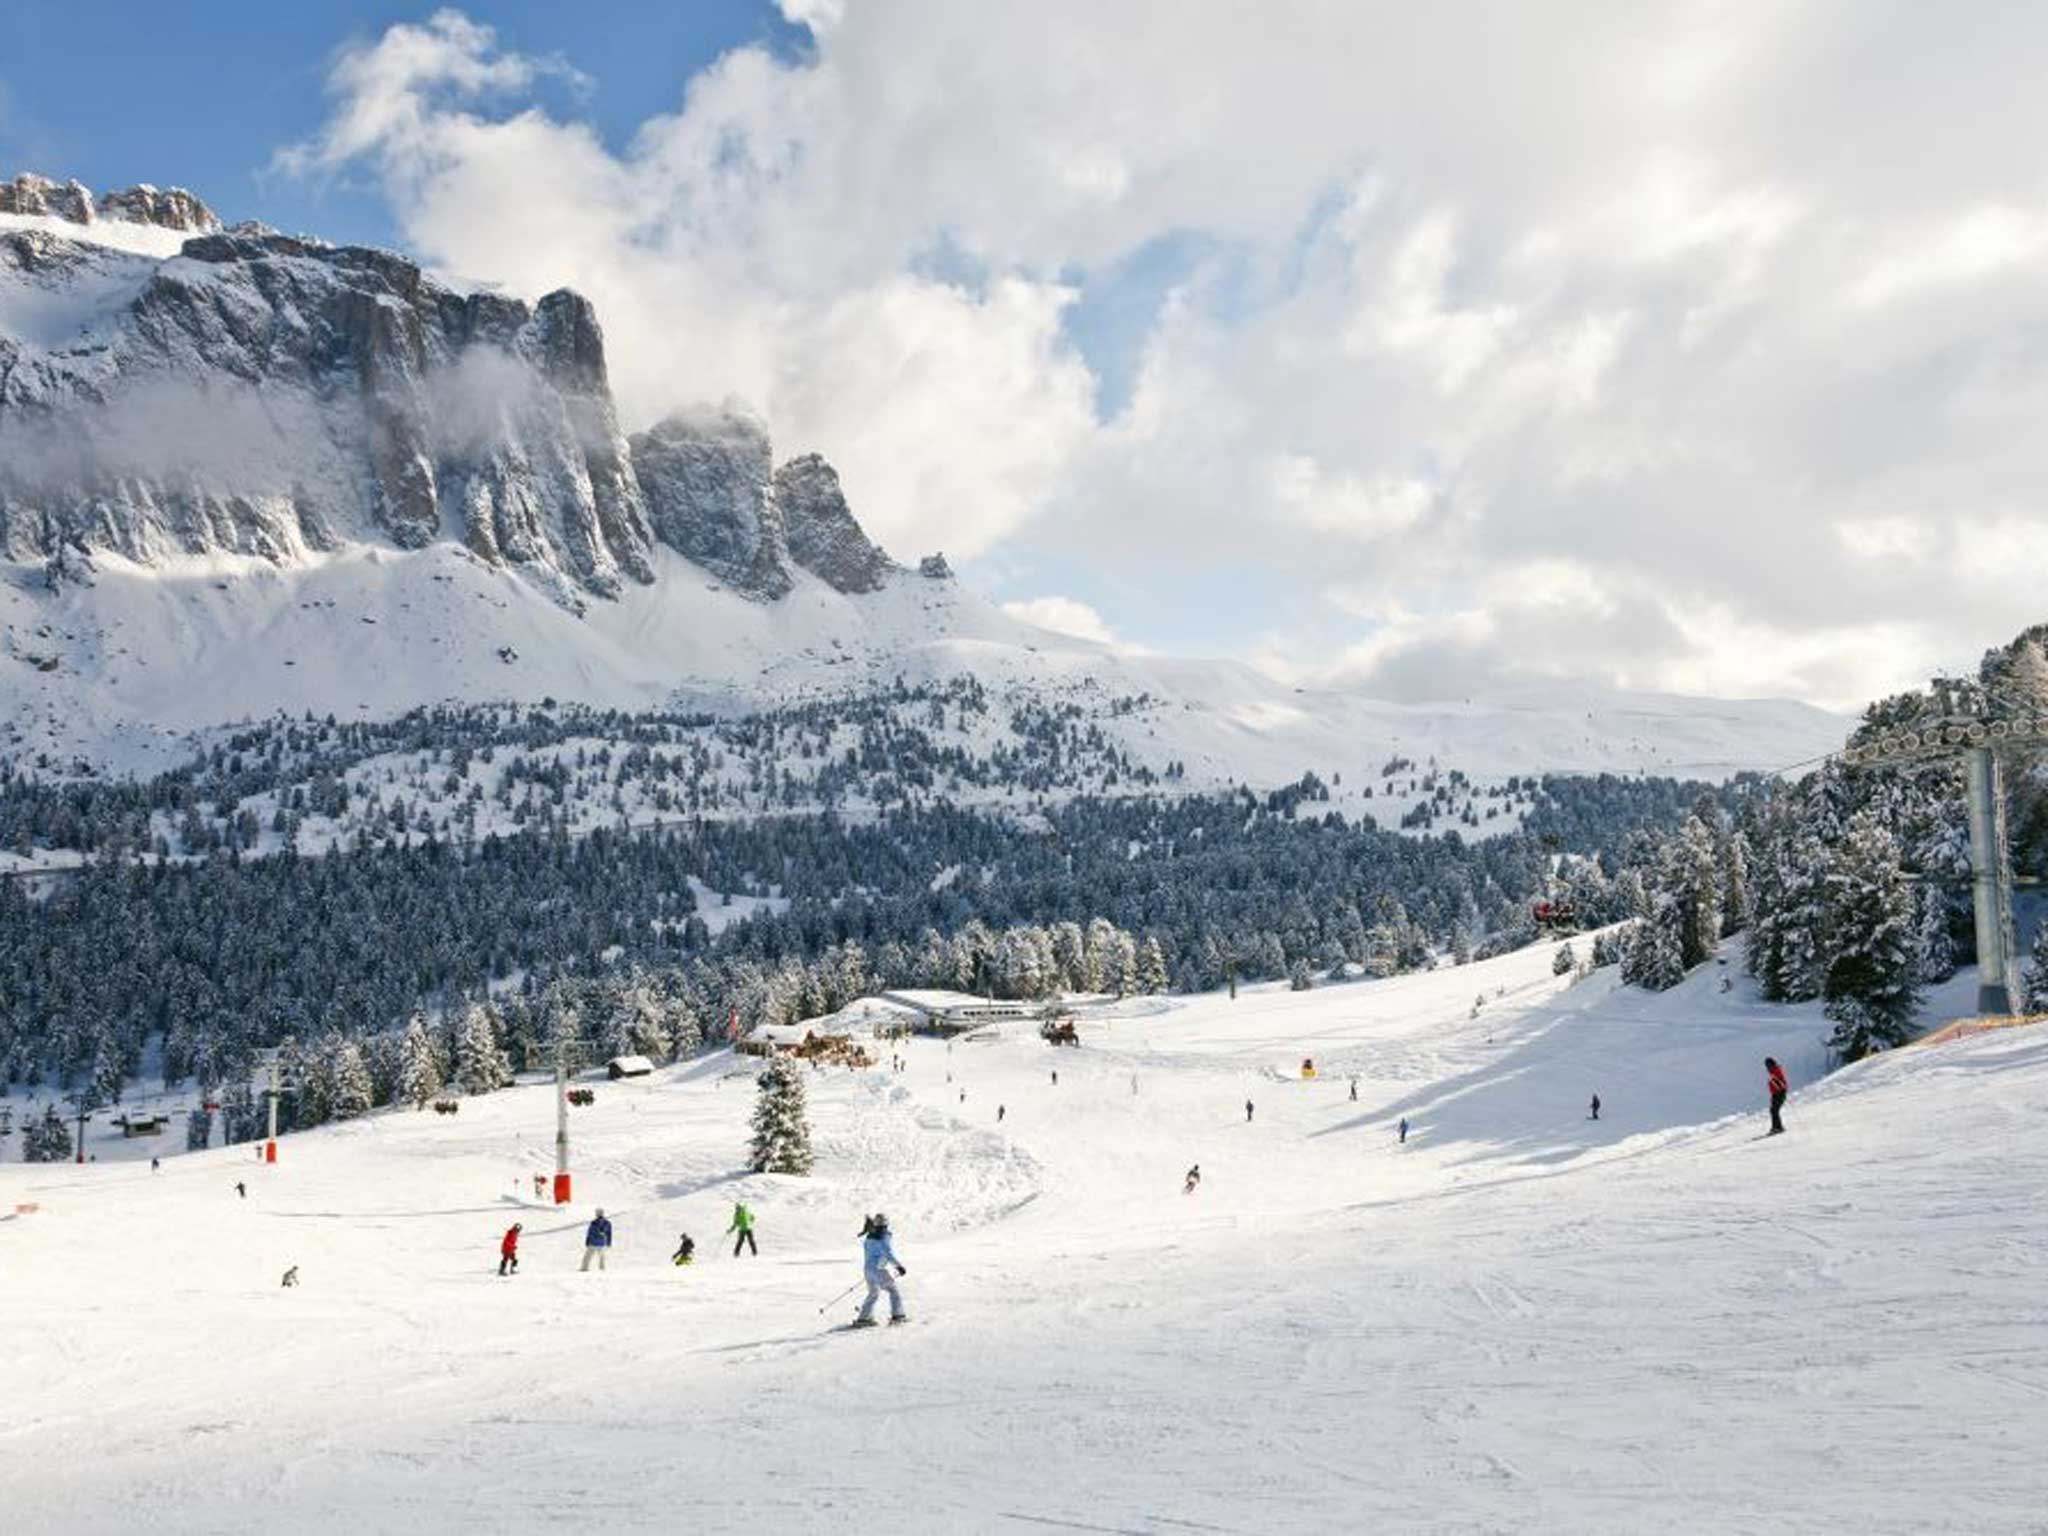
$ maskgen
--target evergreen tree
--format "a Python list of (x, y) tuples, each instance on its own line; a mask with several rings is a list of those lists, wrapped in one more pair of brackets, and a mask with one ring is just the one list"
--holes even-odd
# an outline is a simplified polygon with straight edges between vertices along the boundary
[(397, 1090), (397, 1098), (420, 1110), (442, 1090), (442, 1079), (437, 1055), (427, 1030), (425, 1016), (417, 1011), (410, 1016), (401, 1043)]
[(332, 1117), (339, 1122), (368, 1114), (373, 1105), (373, 1088), (370, 1072), (361, 1046), (353, 1041), (339, 1040), (333, 1043), (331, 1073), (333, 1084)]
[(206, 1150), (210, 1144), (213, 1115), (202, 1103), (193, 1107), (188, 1116), (186, 1145), (188, 1151)]
[(1721, 935), (1721, 912), (1722, 879), (1711, 834), (1698, 816), (1689, 818), (1680, 831), (1675, 858), (1671, 893), (1683, 910), (1679, 933), (1681, 962), (1688, 971), (1712, 957)]
[(1312, 989), (1314, 984), (1311, 969), (1305, 958), (1297, 958), (1289, 969), (1288, 976), (1290, 990), (1300, 992)]
[(1147, 995), (1163, 992), (1167, 986), (1167, 968), (1162, 948), (1156, 936), (1148, 936), (1143, 945), (1138, 963), (1137, 978), (1137, 989)]
[(1924, 884), (1920, 889), (1920, 917), (1917, 936), (1918, 952), (1917, 965), (1919, 980), (1932, 985), (1952, 979), (1958, 968), (1950, 925), (1950, 914), (1947, 899), (1938, 887)]
[(1746, 931), (1753, 914), (1753, 901), (1749, 868), (1749, 843), (1744, 833), (1736, 830), (1728, 839), (1722, 854), (1721, 925), (1723, 936), (1732, 936)]
[(69, 1160), (75, 1152), (68, 1124), (58, 1115), (55, 1105), (50, 1105), (40, 1119), (29, 1122), (24, 1130), (22, 1156), (24, 1163), (51, 1163)]
[(2028, 964), (2024, 969), (2021, 980), (2021, 1006), (2027, 1013), (2048, 1013), (2048, 921), (2044, 921), (2037, 932)]
[(491, 1092), (510, 1083), (512, 1079), (509, 1064), (499, 1043), (490, 1010), (481, 1004), (473, 1003), (463, 1011), (457, 1033), (455, 1080), (465, 1094), (474, 1096)]
[(1686, 927), (1686, 910), (1678, 901), (1667, 899), (1659, 905), (1652, 918), (1636, 924), (1625, 947), (1621, 964), (1623, 981), (1650, 991), (1668, 990), (1684, 978), (1685, 971), (1682, 956), (1683, 933)]
[(1828, 874), (1830, 960), (1824, 987), (1827, 1016), (1837, 1025), (1829, 1044), (1849, 1061), (1909, 1039), (1917, 1002), (1919, 952), (1910, 898), (1901, 867), (1897, 843), (1889, 830), (1872, 811), (1859, 811), (1851, 817)]
[(761, 1073), (757, 1083), (758, 1099), (752, 1122), (753, 1134), (749, 1165), (755, 1171), (807, 1175), (812, 1169), (813, 1159), (807, 1115), (807, 1095), (801, 1072), (789, 1058), (777, 1058)]
[(1571, 943), (1567, 941), (1558, 946), (1553, 959), (1553, 974), (1560, 976), (1569, 974), (1576, 969), (1576, 957)]

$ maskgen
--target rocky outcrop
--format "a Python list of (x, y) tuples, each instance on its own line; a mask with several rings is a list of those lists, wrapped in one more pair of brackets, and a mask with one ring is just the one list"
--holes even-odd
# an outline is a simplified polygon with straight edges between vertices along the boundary
[[(486, 559), (529, 567), (565, 596), (617, 593), (623, 580), (653, 580), (646, 512), (608, 389), (601, 332), (588, 302), (564, 290), (532, 306), (496, 295), (453, 292), (393, 253), (319, 244), (248, 228), (187, 239), (180, 257), (161, 262), (30, 231), (0, 233), (0, 283), (13, 272), (40, 288), (43, 314), (63, 314), (68, 290), (92, 295), (77, 307), (74, 335), (0, 336), (0, 550), (15, 559), (44, 558), (66, 542), (147, 562), (169, 555), (228, 552), (281, 560), (377, 534), (406, 549), (454, 536)], [(162, 218), (197, 217), (175, 198), (155, 206)], [(107, 291), (129, 283), (126, 302), (108, 306)]]
[(21, 173), (11, 181), (0, 182), (0, 213), (59, 219), (76, 224), (89, 224), (101, 219), (152, 225), (171, 230), (199, 233), (221, 229), (221, 222), (201, 200), (182, 188), (159, 189), (146, 183), (104, 193), (96, 201), (88, 189), (75, 180), (59, 183), (32, 173)]
[(848, 507), (835, 469), (814, 452), (793, 459), (776, 471), (773, 482), (774, 498), (780, 508), (791, 558), (844, 594), (878, 591), (893, 565), (885, 553), (868, 539)]
[[(896, 568), (860, 529), (831, 465), (812, 453), (775, 468), (766, 428), (737, 408), (674, 416), (627, 440), (610, 393), (602, 328), (588, 300), (562, 289), (531, 305), (497, 293), (455, 291), (390, 251), (328, 245), (247, 223), (228, 229), (191, 193), (140, 186), (95, 197), (81, 185), (25, 175), (0, 184), (0, 209), (37, 222), (1, 231), (0, 323), (0, 558), (45, 562), (55, 584), (75, 581), (99, 552), (150, 565), (182, 556), (233, 554), (284, 563), (366, 540), (412, 549), (457, 539), (482, 560), (526, 572), (570, 606), (654, 580), (657, 539), (745, 594), (767, 602), (788, 594), (802, 568), (845, 594), (875, 592)], [(166, 260), (164, 240), (95, 240), (67, 229), (116, 218), (189, 234)]]
[(744, 593), (769, 600), (786, 594), (793, 584), (782, 512), (773, 491), (771, 443), (762, 424), (737, 411), (726, 410), (690, 416), (673, 416), (631, 439), (632, 462), (645, 495), (651, 527), (658, 538)]

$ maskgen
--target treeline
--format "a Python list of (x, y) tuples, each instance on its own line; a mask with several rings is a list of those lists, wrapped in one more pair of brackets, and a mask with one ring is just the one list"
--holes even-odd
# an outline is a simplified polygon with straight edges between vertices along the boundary
[[(1454, 834), (1413, 838), (1341, 821), (1271, 813), (1250, 793), (1154, 800), (1078, 799), (1026, 818), (974, 813), (943, 803), (849, 823), (827, 814), (569, 837), (557, 827), (467, 844), (432, 839), (316, 857), (220, 855), (191, 865), (99, 860), (40, 902), (12, 882), (0, 886), (0, 1077), (114, 1092), (137, 1074), (153, 1039), (171, 1076), (237, 1076), (253, 1051), (285, 1041), (367, 1041), (400, 1029), (416, 1010), (451, 1018), (485, 997), (506, 1012), (559, 986), (610, 983), (640, 970), (682, 1008), (669, 1012), (680, 1038), (739, 1009), (744, 1024), (827, 1002), (852, 959), (886, 981), (1018, 990), (1091, 984), (1087, 941), (1097, 919), (1126, 938), (1139, 966), (1135, 981), (1119, 940), (1113, 985), (1197, 988), (1348, 963), (1385, 973), (1506, 947), (1534, 937), (1529, 902), (1552, 891), (1561, 854), (1581, 852), (1579, 879), (1620, 863), (1635, 834), (1682, 791), (1604, 777), (1544, 780), (1524, 831), (1470, 844)], [(750, 918), (699, 909), (691, 883), (774, 897)], [(520, 1030), (509, 1020), (499, 1031), (518, 1061)], [(380, 1072), (364, 1045), (374, 1095)], [(1071, 929), (1083, 935), (1077, 971)], [(1568, 849), (1555, 826), (1583, 840)]]

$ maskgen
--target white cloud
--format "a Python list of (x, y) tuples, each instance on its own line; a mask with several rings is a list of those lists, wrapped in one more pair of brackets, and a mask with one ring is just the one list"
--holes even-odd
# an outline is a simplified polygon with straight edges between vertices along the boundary
[(1009, 601), (1002, 604), (1003, 611), (1016, 618), (1040, 628), (1105, 644), (1115, 644), (1117, 637), (1099, 613), (1090, 604), (1066, 597), (1053, 595), (1024, 600)]
[[(763, 413), (786, 452), (816, 448), (839, 464), (859, 514), (897, 551), (980, 555), (1027, 581), (1031, 552), (1049, 551), (1073, 600), (1101, 606), (1134, 568), (1159, 583), (1243, 581), (1247, 633), (1394, 691), (1496, 671), (1849, 700), (2040, 620), (2036, 558), (2043, 547), (2048, 362), (2029, 339), (2048, 326), (2048, 105), (2033, 64), (2048, 51), (2048, 11), (2036, 6), (1703, 7), (1686, 0), (1473, 8), (1191, 6), (1172, 0), (967, 7), (945, 0), (782, 0), (815, 43), (800, 61), (743, 47), (697, 76), (619, 152), (521, 99), (553, 62), (509, 54), (487, 30), (446, 11), (341, 57), (329, 126), (287, 160), (307, 172), (367, 167), (381, 178), (408, 240), (440, 267), (533, 294), (571, 283), (598, 302), (629, 418), (738, 393)], [(1178, 239), (1200, 253), (1130, 321), (1142, 339), (1127, 407), (1099, 420), (1095, 380), (1065, 334), (1076, 304), (1119, 261)]]

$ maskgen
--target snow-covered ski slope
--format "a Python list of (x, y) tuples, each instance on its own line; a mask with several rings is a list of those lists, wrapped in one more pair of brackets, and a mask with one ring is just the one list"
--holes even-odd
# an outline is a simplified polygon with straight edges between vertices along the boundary
[[(1547, 946), (1461, 969), (1319, 990), (1133, 1002), (1083, 1021), (1083, 1048), (1052, 1050), (1029, 1035), (908, 1046), (908, 1070), (809, 1077), (819, 1167), (809, 1180), (736, 1174), (753, 1090), (723, 1055), (615, 1086), (574, 1116), (579, 1200), (559, 1212), (527, 1198), (551, 1151), (551, 1091), (538, 1085), (466, 1102), (458, 1117), (400, 1112), (288, 1139), (275, 1169), (238, 1149), (84, 1168), (0, 1167), (0, 1212), (40, 1207), (0, 1224), (0, 1285), (9, 1318), (0, 1500), (14, 1531), (765, 1531), (2038, 1532), (2048, 1497), (2036, 1426), (2048, 1389), (2047, 1265), (2037, 1191), (2048, 1176), (2048, 1033), (2027, 1028), (1873, 1061), (1817, 1082), (1819, 1017), (1760, 1005), (1714, 966), (1662, 997), (1551, 977)], [(916, 1329), (846, 1336), (862, 1212), (891, 1215)], [(1762, 1056), (1792, 1069), (1788, 1136), (1760, 1141)], [(601, 1203), (618, 1225), (609, 1273), (577, 1273), (582, 1224)], [(733, 1259), (719, 1237), (735, 1197), (757, 1209), (762, 1256)], [(527, 1223), (522, 1274), (495, 1277), (496, 1239), (512, 1219)], [(694, 1268), (667, 1264), (680, 1230), (699, 1240)]]

